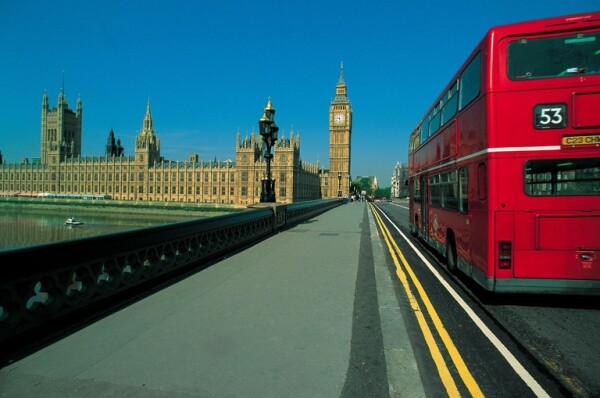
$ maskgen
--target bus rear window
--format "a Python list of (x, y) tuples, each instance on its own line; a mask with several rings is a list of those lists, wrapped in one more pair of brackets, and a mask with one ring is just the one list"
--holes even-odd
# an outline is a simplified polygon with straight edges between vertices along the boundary
[(526, 162), (524, 170), (525, 194), (532, 196), (557, 196), (580, 195), (600, 195), (600, 158), (579, 158), (577, 159), (557, 159), (531, 160)]
[(600, 74), (600, 32), (580, 34), (575, 35), (569, 35), (541, 38), (522, 38), (509, 43), (507, 59), (508, 77), (514, 80), (523, 80), (571, 76), (585, 74)]

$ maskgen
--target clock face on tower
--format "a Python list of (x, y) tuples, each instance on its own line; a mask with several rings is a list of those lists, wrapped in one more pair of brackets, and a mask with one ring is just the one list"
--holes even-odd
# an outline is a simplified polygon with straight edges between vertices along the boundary
[(343, 123), (345, 119), (345, 115), (342, 113), (336, 113), (334, 116), (334, 120), (335, 124), (339, 124)]

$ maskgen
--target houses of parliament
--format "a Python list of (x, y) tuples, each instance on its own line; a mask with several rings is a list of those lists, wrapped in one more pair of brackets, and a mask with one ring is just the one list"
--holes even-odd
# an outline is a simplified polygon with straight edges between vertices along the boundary
[[(160, 140), (155, 131), (149, 101), (139, 134), (135, 138), (134, 155), (125, 155), (123, 146), (111, 129), (108, 135), (104, 156), (81, 156), (83, 104), (79, 97), (74, 111), (69, 107), (62, 88), (55, 108), (50, 108), (47, 94), (43, 94), (41, 110), (41, 156), (30, 162), (26, 160), (20, 163), (4, 163), (0, 152), (0, 195), (23, 196), (41, 196), (45, 195), (71, 197), (90, 196), (135, 201), (167, 201), (228, 204), (236, 206), (245, 206), (260, 202), (261, 180), (265, 178), (266, 170), (262, 137), (255, 132), (243, 139), (238, 131), (235, 146), (235, 161), (200, 161), (197, 154), (191, 153), (187, 160), (172, 161), (164, 159), (160, 153)], [(300, 154), (300, 137), (292, 131), (288, 137), (279, 137), (274, 146), (271, 167), (272, 178), (276, 181), (275, 191), (277, 203), (288, 203), (350, 195), (350, 168), (352, 112), (341, 67), (335, 96), (330, 105), (329, 117), (330, 139), (330, 169), (321, 168), (319, 162), (312, 164), (302, 160)], [(270, 98), (265, 107), (273, 109)]]

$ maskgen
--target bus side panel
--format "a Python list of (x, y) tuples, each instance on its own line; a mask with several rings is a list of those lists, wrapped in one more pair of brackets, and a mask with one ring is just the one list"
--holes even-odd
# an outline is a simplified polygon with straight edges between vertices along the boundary
[(443, 130), (432, 137), (426, 146), (422, 146), (415, 152), (414, 161), (415, 170), (419, 171), (440, 163), (442, 163), (455, 156), (457, 152), (456, 143), (456, 138), (455, 123), (449, 123)]
[(415, 198), (415, 181), (413, 178), (409, 178), (408, 183), (409, 207), (409, 226), (412, 233), (416, 235), (420, 228), (420, 203)]
[(460, 114), (457, 120), (458, 128), (457, 126), (458, 154), (459, 158), (484, 150), (488, 144), (486, 117), (487, 101), (487, 96), (482, 95), (481, 98), (475, 101), (468, 106), (468, 110)]
[[(486, 196), (481, 195), (480, 191), (484, 189), (484, 182), (487, 178), (484, 168), (479, 165), (485, 164), (477, 162), (469, 165), (468, 178), (469, 216), (470, 236), (472, 237), (469, 242), (469, 247), (471, 263), (479, 273), (482, 273), (485, 277), (489, 276), (487, 269), (488, 265), (488, 231), (491, 224), (488, 219), (488, 204)], [(483, 177), (480, 173), (484, 173)]]
[(519, 227), (516, 231), (516, 242), (520, 243), (515, 248), (515, 277), (524, 278), (577, 279), (600, 280), (600, 214), (587, 214), (570, 211), (544, 211), (542, 212), (518, 212), (516, 221)]

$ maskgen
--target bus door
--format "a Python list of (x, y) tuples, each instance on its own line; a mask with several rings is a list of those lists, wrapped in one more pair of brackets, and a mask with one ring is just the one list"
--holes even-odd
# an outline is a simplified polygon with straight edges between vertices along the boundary
[(428, 181), (428, 177), (425, 175), (420, 175), (420, 182), (421, 194), (420, 198), (421, 210), (421, 229), (419, 235), (425, 239), (428, 239)]

